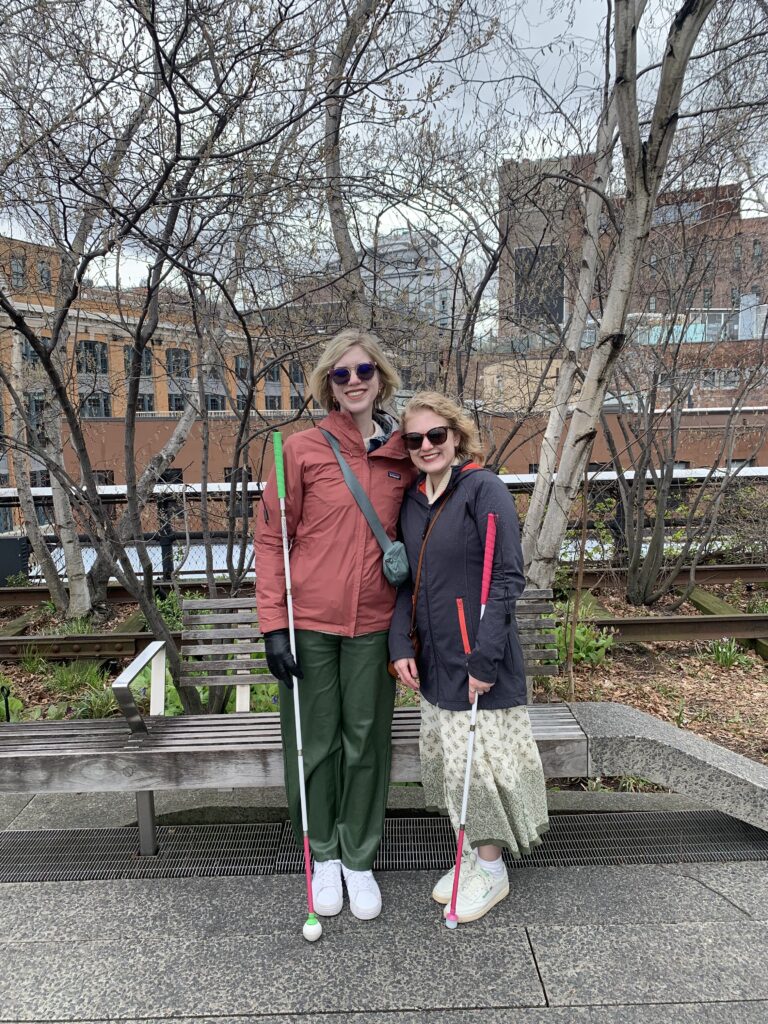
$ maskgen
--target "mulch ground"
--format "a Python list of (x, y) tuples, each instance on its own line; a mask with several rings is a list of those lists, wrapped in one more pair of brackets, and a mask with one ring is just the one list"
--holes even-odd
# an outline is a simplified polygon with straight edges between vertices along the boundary
[(601, 666), (576, 666), (574, 672), (574, 692), (571, 697), (567, 678), (556, 678), (538, 688), (534, 699), (540, 701), (563, 699), (610, 701), (629, 705), (691, 731), (760, 762), (768, 765), (768, 664), (751, 651), (744, 650), (740, 656), (744, 663), (725, 668), (717, 663), (707, 644), (694, 643), (615, 646)]

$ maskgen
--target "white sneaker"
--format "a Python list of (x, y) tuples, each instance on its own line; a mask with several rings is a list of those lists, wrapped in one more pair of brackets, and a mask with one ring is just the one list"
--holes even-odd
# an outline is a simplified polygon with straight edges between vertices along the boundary
[(339, 859), (320, 862), (315, 862), (312, 880), (312, 890), (315, 913), (325, 916), (334, 916), (340, 913), (343, 905), (343, 894), (341, 878), (341, 863)]
[[(481, 918), (495, 905), (509, 894), (509, 885), (506, 869), (497, 877), (476, 865), (474, 869), (464, 880), (463, 873), (460, 879), (456, 908), (457, 919), (459, 923), (466, 923)], [(444, 911), (444, 916), (448, 915), (450, 908), (449, 904)]]
[(347, 868), (342, 864), (343, 875), (350, 901), (350, 909), (355, 917), (362, 920), (370, 920), (375, 918), (380, 914), (382, 906), (380, 891), (371, 871), (357, 871)]
[[(438, 904), (449, 904), (452, 895), (455, 869), (455, 865), (450, 870), (439, 879), (432, 891), (431, 896)], [(465, 878), (473, 871), (476, 863), (476, 854), (472, 851), (463, 851), (460, 875), (460, 885), (464, 882)]]

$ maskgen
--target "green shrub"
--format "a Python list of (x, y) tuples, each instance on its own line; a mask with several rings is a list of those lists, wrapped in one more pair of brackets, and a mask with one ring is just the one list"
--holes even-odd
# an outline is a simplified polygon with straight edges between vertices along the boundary
[[(577, 623), (574, 636), (573, 657), (574, 664), (586, 663), (592, 666), (602, 664), (613, 645), (613, 637), (608, 631), (597, 628), (587, 623)], [(566, 662), (572, 626), (571, 622), (567, 624), (559, 623), (556, 628), (558, 656), (560, 663)]]

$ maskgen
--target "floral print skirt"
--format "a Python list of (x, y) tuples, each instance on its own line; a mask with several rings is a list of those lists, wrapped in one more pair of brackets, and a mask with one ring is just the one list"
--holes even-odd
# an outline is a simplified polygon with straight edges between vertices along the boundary
[[(541, 843), (541, 837), (549, 828), (544, 774), (526, 706), (496, 710), (478, 710), (465, 837), (471, 847), (490, 844), (507, 848), (516, 859)], [(454, 830), (458, 831), (465, 774), (467, 742), (471, 712), (441, 709), (421, 699), (420, 753), (423, 787), (427, 807), (449, 813)]]

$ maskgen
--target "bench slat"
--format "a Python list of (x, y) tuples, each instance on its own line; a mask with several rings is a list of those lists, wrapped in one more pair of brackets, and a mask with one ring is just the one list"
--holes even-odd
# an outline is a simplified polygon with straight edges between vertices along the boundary
[(219, 629), (215, 628), (195, 630), (184, 630), (182, 634), (182, 651), (190, 640), (212, 640), (217, 639), (234, 640), (249, 639), (255, 637), (261, 639), (262, 635), (261, 631), (250, 626), (245, 626), (238, 628), (231, 627)]
[(188, 611), (194, 609), (201, 609), (205, 610), (214, 609), (255, 609), (255, 595), (243, 598), (213, 598), (191, 599), (182, 599), (181, 604), (182, 611)]

